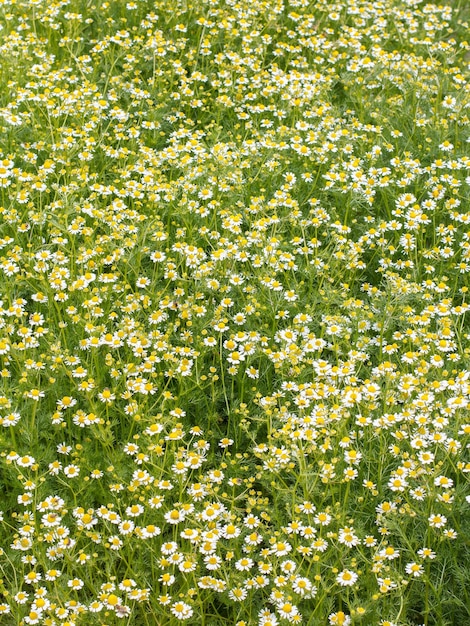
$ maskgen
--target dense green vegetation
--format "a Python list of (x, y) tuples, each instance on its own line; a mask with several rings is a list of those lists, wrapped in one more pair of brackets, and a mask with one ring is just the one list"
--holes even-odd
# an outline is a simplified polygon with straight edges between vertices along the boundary
[(470, 45), (466, 40), (470, 10), (467, 2), (254, 0), (111, 0), (0, 0), (0, 551), (0, 621), (1, 625), (90, 626), (134, 625), (271, 626), (300, 623), (311, 626), (453, 626), (470, 624), (469, 459), (470, 345), (468, 276), (470, 271)]

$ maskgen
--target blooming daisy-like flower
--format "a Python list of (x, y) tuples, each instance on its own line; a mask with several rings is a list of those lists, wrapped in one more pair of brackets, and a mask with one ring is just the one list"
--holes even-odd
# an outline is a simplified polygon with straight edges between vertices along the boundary
[(67, 582), (67, 586), (72, 589), (75, 590), (79, 590), (83, 588), (84, 584), (82, 580), (77, 578), (73, 578)]
[(115, 399), (115, 395), (111, 392), (109, 388), (105, 388), (102, 392), (98, 393), (98, 397), (103, 403), (107, 404), (111, 404)]
[(181, 522), (185, 520), (185, 514), (183, 510), (175, 509), (173, 509), (165, 513), (164, 517), (166, 522), (173, 525), (176, 525)]
[(196, 562), (190, 559), (183, 559), (178, 565), (178, 569), (183, 573), (189, 573), (195, 570), (197, 566)]
[(118, 587), (121, 591), (128, 592), (136, 587), (137, 583), (132, 579), (125, 579), (119, 583)]
[(282, 556), (286, 555), (292, 551), (292, 547), (290, 543), (286, 542), (276, 542), (272, 547), (270, 551), (271, 551), (271, 553), (277, 556)]
[(429, 548), (423, 548), (419, 550), (418, 551), (418, 556), (419, 556), (424, 559), (426, 558), (433, 559), (436, 557), (436, 553)]
[(244, 525), (251, 529), (254, 528), (258, 527), (261, 523), (261, 522), (259, 518), (260, 517), (254, 516), (250, 514), (245, 517), (243, 521)]
[(69, 478), (73, 478), (78, 476), (80, 472), (80, 468), (77, 466), (73, 464), (64, 467), (64, 474)]
[(49, 581), (53, 581), (57, 579), (61, 574), (61, 571), (56, 569), (50, 569), (45, 572), (45, 579)]
[(314, 518), (314, 522), (323, 526), (327, 526), (331, 522), (332, 518), (328, 513), (324, 512), (319, 512)]
[(431, 514), (433, 515), (429, 516), (428, 521), (430, 526), (436, 528), (442, 528), (447, 523), (447, 519), (444, 515), (436, 514)]
[(70, 612), (66, 607), (57, 607), (55, 611), (56, 616), (60, 618), (58, 619), (64, 620), (69, 616)]
[(419, 501), (423, 501), (425, 499), (426, 495), (426, 490), (422, 487), (418, 487), (409, 491), (412, 498)]
[(253, 532), (246, 536), (244, 540), (247, 545), (252, 546), (253, 546), (257, 545), (263, 541), (263, 539), (262, 535), (256, 532)]
[(348, 626), (351, 624), (351, 620), (350, 616), (346, 614), (342, 611), (338, 611), (338, 612), (330, 614), (328, 618), (329, 622), (332, 626)]
[(271, 611), (262, 609), (259, 613), (259, 619), (258, 626), (278, 626), (279, 622), (275, 614), (271, 613)]
[[(16, 412), (12, 412), (3, 417), (0, 417), (0, 425), (5, 426), (3, 427), (15, 426), (17, 425), (21, 418), (20, 414)], [(1, 350), (0, 353), (1, 355)]]
[(215, 570), (219, 569), (222, 563), (222, 558), (214, 554), (211, 554), (204, 557), (204, 562), (208, 570)]
[(97, 613), (101, 611), (103, 609), (103, 605), (101, 602), (97, 601), (94, 601), (88, 606), (88, 610), (93, 613)]
[(226, 448), (230, 446), (234, 443), (232, 439), (228, 438), (225, 437), (219, 441), (219, 447), (224, 448)]
[(339, 542), (349, 547), (357, 546), (360, 542), (359, 536), (358, 538), (353, 529), (348, 527), (340, 529), (338, 539)]
[[(163, 504), (164, 500), (163, 496), (156, 495), (148, 499), (148, 503), (151, 508), (156, 509), (160, 509)], [(139, 477), (139, 482), (142, 482), (142, 484), (146, 484), (150, 482), (148, 479), (150, 477), (146, 471), (146, 470), (141, 471), (143, 472), (139, 472), (140, 476)]]
[(29, 455), (26, 455), (21, 457), (18, 456), (16, 459), (16, 463), (21, 467), (29, 467), (33, 466), (36, 463), (35, 458)]
[(42, 577), (41, 573), (34, 571), (30, 572), (24, 576), (24, 580), (26, 584), (30, 584), (32, 585), (38, 583), (42, 578)]
[(235, 538), (239, 536), (242, 530), (233, 524), (229, 523), (223, 529), (223, 533), (225, 538), (227, 539), (231, 539)]
[(393, 491), (397, 491), (401, 492), (405, 490), (405, 489), (408, 485), (407, 481), (402, 477), (400, 476), (394, 476), (389, 480), (388, 484), (389, 488)]
[(316, 588), (308, 578), (302, 577), (296, 577), (293, 582), (292, 587), (293, 591), (301, 596), (306, 597), (313, 597), (316, 592)]
[(315, 512), (316, 508), (314, 504), (308, 501), (304, 501), (303, 503), (299, 505), (299, 510), (304, 513), (309, 514), (313, 514), (311, 513)]
[(284, 561), (280, 564), (281, 571), (287, 574), (293, 574), (295, 571), (297, 566), (295, 562), (289, 559)]
[(36, 388), (29, 390), (29, 392), (25, 392), (25, 395), (29, 398), (34, 400), (37, 401), (41, 398), (45, 398), (45, 392), (40, 390)]
[(386, 548), (382, 549), (379, 553), (380, 557), (388, 560), (392, 560), (398, 558), (400, 555), (399, 551), (395, 549), (395, 548), (391, 546), (387, 546)]
[(397, 587), (397, 583), (390, 578), (382, 578), (378, 577), (377, 580), (379, 587), (380, 592), (383, 593), (387, 593), (388, 591)]
[(151, 538), (157, 536), (161, 534), (161, 528), (152, 524), (150, 524), (148, 525), (142, 529), (142, 537), (148, 539), (146, 538)]
[(172, 554), (178, 550), (178, 544), (175, 542), (166, 542), (161, 546), (161, 550), (162, 554), (167, 555), (168, 555)]
[(411, 575), (416, 578), (421, 576), (422, 575), (424, 571), (423, 566), (415, 562), (409, 562), (405, 567), (405, 569), (406, 573)]
[(435, 478), (434, 483), (437, 487), (438, 486), (446, 488), (451, 488), (453, 485), (453, 480), (445, 476), (439, 476)]
[(163, 573), (158, 580), (164, 585), (168, 587), (174, 583), (176, 579), (173, 574), (171, 574), (168, 572)]
[(358, 578), (358, 574), (350, 570), (344, 570), (336, 576), (336, 581), (342, 586), (350, 586), (354, 585)]
[(22, 591), (14, 595), (13, 598), (19, 605), (24, 604), (29, 600), (29, 596), (26, 592)]
[(321, 552), (325, 552), (328, 547), (328, 541), (322, 538), (317, 538), (319, 539), (314, 540), (311, 545), (314, 550)]
[(120, 533), (123, 535), (131, 534), (135, 527), (135, 523), (131, 520), (122, 520), (120, 524), (118, 526)]
[(234, 601), (237, 602), (241, 602), (246, 599), (247, 595), (247, 591), (243, 588), (239, 587), (235, 587), (229, 591), (229, 598)]
[(39, 624), (40, 621), (42, 617), (42, 612), (37, 610), (31, 610), (28, 615), (24, 617), (24, 622), (27, 624), (32, 625)]
[(240, 571), (246, 571), (250, 570), (253, 566), (253, 562), (252, 558), (244, 557), (235, 562), (235, 568)]
[(281, 602), (277, 605), (277, 609), (280, 615), (283, 619), (287, 619), (289, 621), (293, 621), (294, 618), (299, 615), (299, 611), (297, 607), (290, 602)]
[(130, 517), (137, 517), (141, 515), (144, 511), (144, 507), (142, 505), (138, 504), (133, 504), (135, 505), (128, 506), (125, 511), (126, 515)]

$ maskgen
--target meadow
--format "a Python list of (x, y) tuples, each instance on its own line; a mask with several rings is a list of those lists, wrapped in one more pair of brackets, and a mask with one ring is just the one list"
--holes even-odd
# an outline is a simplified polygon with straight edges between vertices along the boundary
[(470, 209), (470, 6), (463, 0), (438, 3), (415, 0), (0, 0), (0, 624), (7, 626), (174, 626), (183, 623), (199, 626), (469, 626), (470, 622)]

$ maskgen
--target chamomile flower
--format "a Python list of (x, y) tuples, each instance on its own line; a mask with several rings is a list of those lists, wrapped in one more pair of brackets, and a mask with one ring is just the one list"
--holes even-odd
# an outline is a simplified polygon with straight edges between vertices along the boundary
[(358, 579), (358, 574), (353, 571), (345, 569), (336, 576), (336, 581), (339, 585), (344, 586), (353, 586)]

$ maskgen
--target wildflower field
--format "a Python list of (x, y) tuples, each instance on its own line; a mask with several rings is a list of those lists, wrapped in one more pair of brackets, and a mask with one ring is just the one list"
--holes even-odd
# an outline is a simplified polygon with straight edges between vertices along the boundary
[(173, 626), (183, 623), (199, 626), (470, 626), (470, 6), (467, 1), (373, 0), (0, 0), (0, 626)]

